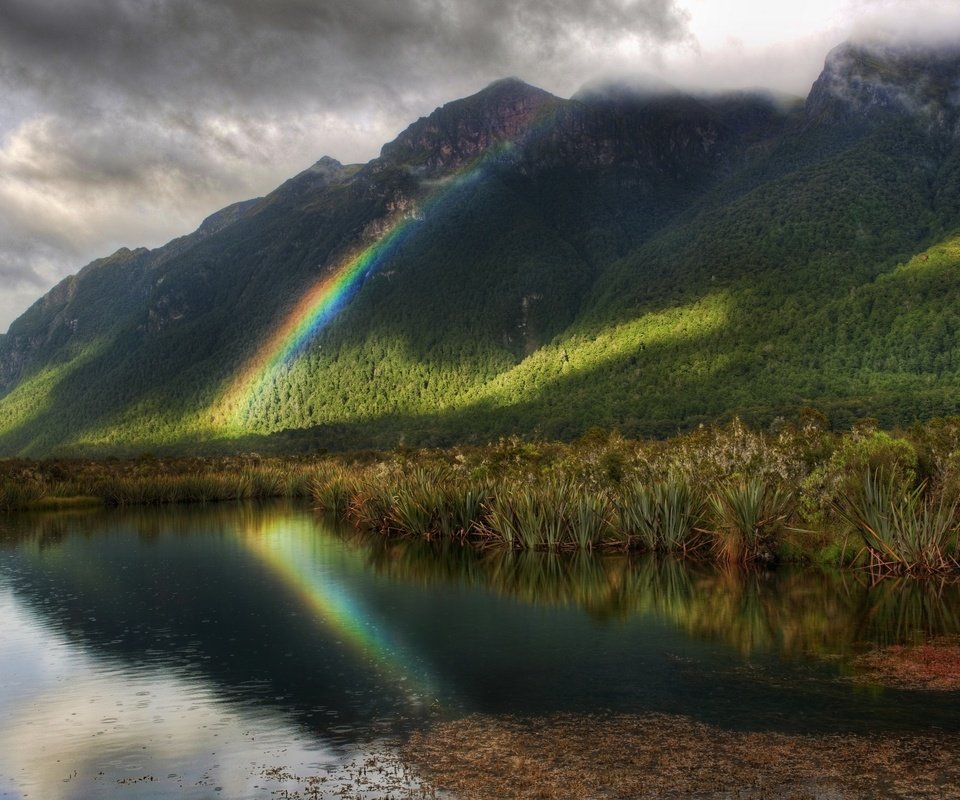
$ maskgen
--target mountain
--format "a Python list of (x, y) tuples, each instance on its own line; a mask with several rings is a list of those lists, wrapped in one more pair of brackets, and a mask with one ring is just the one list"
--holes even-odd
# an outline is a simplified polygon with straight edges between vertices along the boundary
[(483, 440), (514, 431), (570, 438), (597, 424), (637, 435), (664, 435), (736, 413), (760, 425), (814, 404), (840, 425), (870, 415), (889, 425), (960, 411), (960, 52), (845, 44), (833, 50), (805, 102), (786, 103), (758, 92), (696, 97), (664, 87), (593, 86), (566, 100), (510, 78), (415, 121), (366, 165), (346, 165), (325, 157), (266, 196), (229, 207), (207, 219), (197, 231), (155, 250), (122, 250), (63, 281), (15, 322), (0, 340), (0, 454), (30, 454), (385, 446)]

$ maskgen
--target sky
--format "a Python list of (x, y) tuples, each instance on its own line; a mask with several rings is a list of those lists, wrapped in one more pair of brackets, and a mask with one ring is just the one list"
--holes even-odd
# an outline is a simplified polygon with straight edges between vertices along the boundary
[(196, 228), (205, 216), (233, 202), (262, 195), (327, 154), (347, 163), (367, 161), (411, 122), (445, 102), (477, 91), (493, 80), (513, 75), (567, 98), (585, 83), (611, 78), (660, 80), (684, 89), (715, 90), (763, 87), (804, 97), (832, 47), (849, 38), (898, 37), (960, 41), (960, 4), (953, 0), (730, 0), (156, 0), (0, 0), (0, 299), (0, 331), (63, 277), (121, 247), (155, 247)]

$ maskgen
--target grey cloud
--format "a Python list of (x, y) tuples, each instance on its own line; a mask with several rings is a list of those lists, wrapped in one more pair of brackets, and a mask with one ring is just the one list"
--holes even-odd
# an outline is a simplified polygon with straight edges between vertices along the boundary
[(0, 255), (0, 278), (8, 288), (30, 287), (36, 289), (45, 285), (45, 281), (30, 264), (15, 258), (10, 252)]
[[(75, 254), (69, 251), (65, 251), (54, 241), (25, 234), (14, 225), (12, 220), (4, 218), (0, 223), (0, 285), (4, 286), (0, 296), (6, 298), (11, 294), (32, 294), (35, 298), (38, 289), (48, 286), (52, 275), (41, 273), (53, 263), (58, 263)], [(0, 213), (4, 209), (0, 203)]]
[[(340, 117), (377, 115), (399, 127), (440, 103), (511, 73), (535, 82), (543, 74), (578, 85), (592, 57), (589, 48), (626, 37), (649, 44), (684, 39), (685, 14), (670, 0), (245, 0), (5, 0), (0, 7), (0, 81), (9, 104), (20, 109), (22, 123), (37, 111), (33, 149), (46, 155), (20, 160), (15, 167), (21, 180), (137, 184), (153, 164), (202, 176), (219, 161), (275, 157), (258, 144), (265, 124), (287, 126), (283, 145), (298, 137), (322, 138), (322, 132), (311, 131), (308, 118), (335, 110)], [(18, 127), (8, 114), (0, 120), (8, 132)], [(368, 158), (383, 142), (369, 142)]]
[(182, 233), (222, 205), (267, 191), (323, 155), (364, 160), (415, 117), (504, 75), (515, 74), (551, 89), (572, 92), (593, 68), (597, 53), (622, 40), (653, 51), (661, 44), (686, 41), (686, 17), (673, 0), (204, 0), (3, 0), (0, 4), (0, 87), (6, 97), (0, 115), (0, 221), (0, 331), (11, 321), (9, 308), (25, 287), (49, 287), (67, 273), (119, 246), (155, 246)]
[(628, 35), (651, 42), (682, 39), (686, 19), (671, 0), (555, 0), (466, 2), (446, 0), (274, 0), (268, 3), (255, 0), (102, 0), (80, 4), (70, 0), (6, 0), (0, 15), (0, 73), (12, 88), (28, 88), (59, 103), (81, 106), (100, 93), (138, 108), (158, 104), (178, 105), (185, 99), (207, 102), (219, 108), (248, 104), (253, 96), (270, 107), (295, 102), (364, 103), (372, 92), (388, 98), (406, 81), (433, 79), (452, 69), (485, 74), (536, 65), (545, 57), (555, 61), (554, 67), (576, 60), (582, 42), (601, 42)]

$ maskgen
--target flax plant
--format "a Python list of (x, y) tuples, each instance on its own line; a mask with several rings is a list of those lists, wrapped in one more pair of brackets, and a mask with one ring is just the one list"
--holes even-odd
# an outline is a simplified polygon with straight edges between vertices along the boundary
[(609, 510), (605, 497), (592, 496), (583, 486), (568, 478), (551, 476), (532, 483), (522, 482), (503, 484), (495, 489), (484, 503), (484, 530), (490, 538), (498, 539), (508, 546), (526, 549), (547, 549), (590, 548), (599, 545), (608, 526)]
[(394, 499), (391, 489), (371, 483), (366, 483), (351, 493), (345, 513), (347, 519), (358, 528), (385, 533), (391, 530), (390, 526), (391, 518), (390, 514)]
[(309, 480), (308, 489), (308, 495), (314, 502), (318, 510), (327, 511), (342, 515), (346, 513), (351, 496), (356, 488), (356, 479), (349, 477), (344, 470), (339, 469), (332, 472), (314, 476)]
[(721, 560), (732, 562), (773, 561), (777, 536), (783, 528), (792, 508), (792, 495), (758, 477), (745, 480), (729, 482), (721, 486), (710, 495), (710, 504), (716, 536), (714, 548)]
[(46, 493), (44, 487), (39, 483), (31, 481), (13, 482), (0, 484), (0, 512), (4, 512), (24, 508), (43, 497)]
[(960, 525), (957, 503), (925, 497), (925, 483), (913, 489), (903, 487), (894, 477), (877, 470), (866, 472), (860, 490), (846, 497), (838, 505), (839, 512), (861, 536), (869, 555), (871, 568), (881, 571), (916, 573), (942, 572), (960, 567), (957, 550), (957, 532)]
[(287, 480), (285, 472), (277, 468), (271, 467), (257, 467), (245, 471), (242, 475), (242, 480), (246, 483), (244, 497), (259, 498), (279, 497), (286, 495), (286, 484)]
[(619, 537), (627, 546), (649, 551), (664, 551), (687, 552), (698, 548), (701, 536), (700, 530), (704, 507), (704, 501), (700, 492), (681, 476), (673, 476), (666, 480), (648, 485), (637, 482), (630, 482), (621, 486), (615, 502), (616, 510), (616, 527)]
[(389, 527), (399, 532), (416, 536), (429, 536), (438, 530), (438, 510), (443, 501), (442, 485), (445, 477), (442, 473), (429, 474), (422, 467), (399, 481), (393, 490), (393, 498), (389, 513)]

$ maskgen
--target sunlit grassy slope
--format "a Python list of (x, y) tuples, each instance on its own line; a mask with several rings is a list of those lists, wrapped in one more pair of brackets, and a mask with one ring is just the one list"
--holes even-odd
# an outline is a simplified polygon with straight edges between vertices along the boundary
[[(12, 374), (0, 399), (0, 453), (380, 446), (483, 439), (515, 431), (570, 438), (595, 425), (620, 427), (627, 434), (666, 435), (703, 421), (738, 414), (760, 425), (804, 405), (816, 405), (840, 424), (869, 415), (888, 425), (960, 411), (960, 150), (950, 128), (917, 113), (848, 117), (826, 104), (782, 112), (760, 98), (555, 103), (524, 139), (477, 165), (470, 179), (428, 202), (444, 177), (425, 173), (432, 151), (408, 164), (381, 159), (361, 169), (322, 162), (214, 230), (178, 241), (170, 250), (118, 255), (99, 264), (17, 322), (0, 344), (0, 375)], [(299, 299), (346, 253), (377, 240), (395, 217), (407, 219), (408, 231), (356, 286), (339, 312), (283, 366), (245, 387), (241, 400), (228, 406), (222, 400)], [(470, 112), (470, 124), (489, 125), (489, 93)], [(29, 354), (21, 371), (2, 372), (16, 345)], [(433, 128), (457, 131), (455, 103)], [(418, 130), (411, 126), (408, 149), (420, 147)]]

